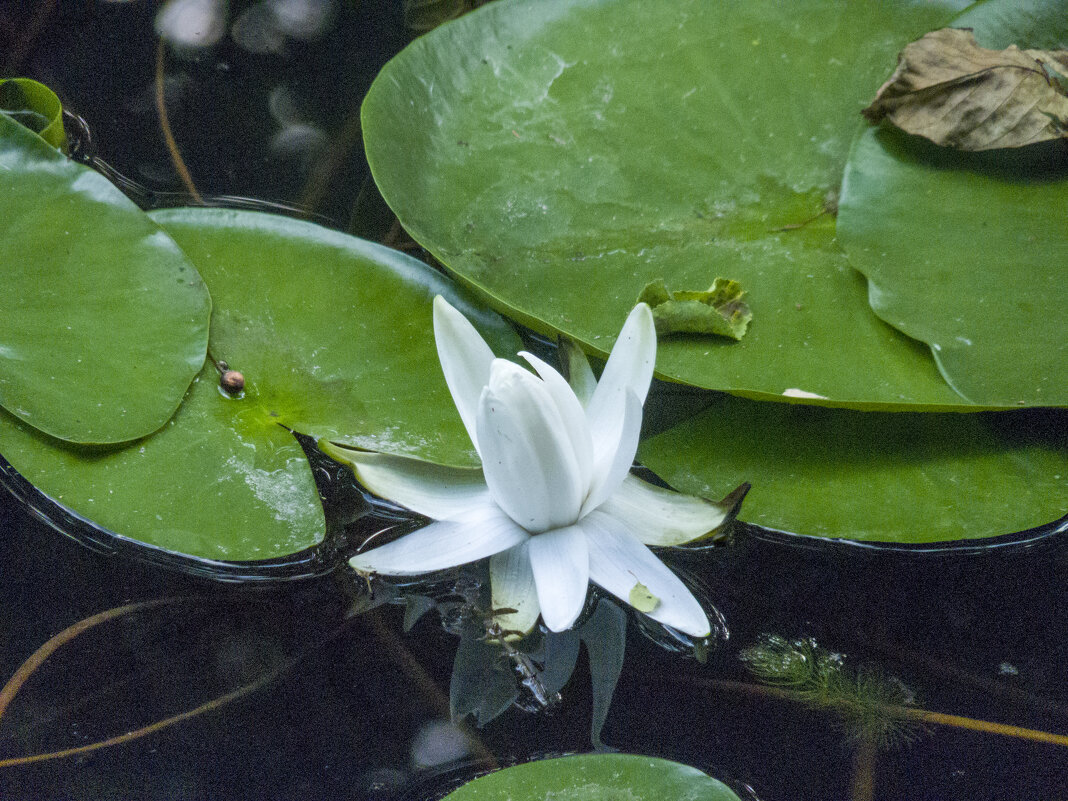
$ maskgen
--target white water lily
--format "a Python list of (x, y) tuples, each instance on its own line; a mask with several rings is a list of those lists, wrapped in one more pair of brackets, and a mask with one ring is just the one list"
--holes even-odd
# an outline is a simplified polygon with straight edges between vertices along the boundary
[(687, 587), (647, 546), (675, 545), (705, 536), (725, 522), (728, 508), (651, 485), (628, 473), (637, 449), (643, 403), (652, 378), (657, 339), (649, 307), (639, 303), (628, 317), (598, 383), (577, 348), (569, 384), (558, 371), (530, 353), (519, 354), (535, 371), (496, 357), (469, 321), (439, 295), (434, 302), (434, 332), (443, 371), (461, 418), (482, 461), (482, 469), (444, 467), (401, 456), (352, 450), (327, 443), (324, 451), (351, 465), (365, 488), (435, 520), (422, 529), (352, 557), (349, 564), (359, 572), (413, 576), (488, 558), (494, 609), (514, 609), (498, 618), (507, 628), (528, 632), (540, 614), (551, 631), (570, 629), (582, 611), (590, 581), (662, 623), (699, 638), (711, 633), (707, 615)]

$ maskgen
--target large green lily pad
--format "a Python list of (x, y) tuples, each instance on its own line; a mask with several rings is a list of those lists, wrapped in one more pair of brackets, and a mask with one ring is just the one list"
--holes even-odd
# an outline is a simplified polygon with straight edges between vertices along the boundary
[[(945, 378), (959, 393), (980, 405), (1068, 405), (1068, 225), (1068, 152), (1059, 141), (1020, 150), (965, 153), (938, 147), (894, 129), (868, 129), (856, 140), (845, 173), (838, 226), (839, 237), (853, 265), (869, 278), (871, 305), (880, 317), (911, 336), (928, 343)], [(1016, 37), (1030, 33), (1042, 38), (1042, 46), (1068, 47), (1068, 17), (1062, 4), (1049, 4), (1046, 15), (1025, 15), (1025, 29), (1013, 28)], [(997, 9), (981, 7), (959, 21), (979, 26)], [(986, 25), (976, 33), (985, 46), (1000, 46), (1003, 40)], [(1032, 46), (1030, 39), (1016, 40), (1022, 46)], [(1005, 22), (1002, 14), (993, 16), (999, 25)]]
[(101, 175), (73, 162), (33, 132), (0, 113), (0, 270), (5, 286), (0, 295), (0, 402), (8, 411), (51, 436), (82, 443), (111, 443), (133, 440), (158, 429), (170, 418), (204, 361), (211, 301), (199, 275), (174, 242)]
[(663, 801), (668, 798), (683, 801), (738, 801), (738, 796), (725, 785), (693, 767), (662, 759), (637, 755), (600, 753), (579, 755), (535, 761), (506, 768), (475, 779), (449, 794), (443, 801), (592, 801)]
[(960, 3), (861, 2), (741, 0), (711, 4), (701, 0), (520, 0), (492, 4), (415, 41), (381, 72), (363, 104), (367, 154), (375, 179), (404, 226), (460, 279), (477, 289), (491, 305), (540, 330), (564, 332), (595, 352), (605, 353), (644, 285), (661, 276), (671, 289), (704, 290), (719, 276), (741, 281), (754, 317), (743, 341), (687, 335), (663, 338), (658, 354), (658, 374), (671, 379), (766, 400), (809, 392), (804, 402), (870, 408), (976, 408), (944, 384), (927, 349), (879, 320), (868, 305), (864, 278), (852, 270), (834, 241), (834, 215), (822, 213), (833, 197), (862, 108), (905, 43), (946, 22)]
[(803, 535), (898, 543), (920, 543), (1006, 535), (1049, 523), (1068, 513), (1068, 413), (1057, 409), (975, 414), (879, 413), (762, 403), (724, 396), (703, 412), (642, 444), (639, 459), (678, 490), (717, 499), (744, 480), (753, 484), (739, 517), (765, 527)]
[(212, 320), (211, 354), (245, 373), (244, 395), (234, 398), (219, 390), (217, 369), (208, 363), (174, 418), (160, 432), (120, 449), (72, 448), (8, 417), (0, 423), (0, 452), (30, 482), (77, 513), (128, 538), (193, 557), (242, 562), (286, 556), (316, 544), (326, 535), (323, 514), (305, 455), (287, 427), (303, 433), (454, 464), (474, 464), (471, 445), (445, 386), (432, 337), (432, 297), (440, 292), (473, 320), (498, 353), (515, 353), (520, 341), (499, 317), (470, 303), (436, 271), (401, 253), (305, 222), (258, 213), (215, 209), (175, 209), (152, 214), (203, 271), (216, 303)]

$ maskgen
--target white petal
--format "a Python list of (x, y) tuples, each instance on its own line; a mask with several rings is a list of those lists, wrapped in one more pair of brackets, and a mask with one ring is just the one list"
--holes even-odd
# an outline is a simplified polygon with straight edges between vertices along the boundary
[(349, 559), (349, 563), (356, 571), (392, 575), (410, 575), (431, 572), (468, 563), (495, 554), (524, 542), (530, 536), (496, 506), (492, 505), (471, 511), (460, 520), (438, 521), (387, 544), (358, 554)]
[(401, 456), (349, 449), (332, 443), (320, 442), (320, 449), (336, 460), (351, 466), (357, 478), (363, 486), (378, 496), (388, 499), (416, 512), (438, 520), (453, 518), (479, 506), (485, 506), (493, 501), (480, 468), (447, 467)]
[(588, 404), (596, 388), (597, 382), (585, 354), (576, 343), (569, 339), (564, 338), (560, 340), (559, 348), (561, 355), (561, 361), (566, 365), (569, 383), (580, 402), (584, 407)]
[(495, 619), (505, 631), (528, 633), (536, 624), (540, 611), (530, 562), (529, 540), (492, 556), (489, 565), (492, 595), (492, 606), (494, 610), (507, 608), (516, 609), (513, 613), (495, 615)]
[(590, 579), (621, 600), (629, 603), (630, 592), (640, 581), (659, 602), (648, 615), (653, 619), (696, 637), (708, 636), (711, 632), (708, 619), (700, 604), (679, 578), (646, 547), (629, 532), (626, 523), (599, 510), (583, 518), (579, 525), (586, 531), (589, 554)]
[(656, 335), (651, 310), (642, 302), (632, 310), (613, 348), (597, 386), (586, 408), (587, 418), (593, 439), (595, 472), (597, 465), (607, 463), (602, 450), (610, 446), (614, 455), (614, 445), (621, 431), (627, 390), (632, 390), (643, 404), (652, 378), (656, 351)]
[(677, 545), (695, 540), (715, 531), (728, 517), (730, 509), (695, 496), (686, 495), (650, 484), (632, 475), (628, 475), (618, 490), (600, 506), (600, 510), (627, 522), (628, 528), (643, 544), (664, 546)]
[(584, 606), (589, 582), (589, 558), (586, 539), (582, 529), (577, 525), (550, 531), (531, 537), (529, 544), (530, 561), (543, 618), (549, 629), (553, 631), (563, 631), (571, 627), (577, 619)]
[(627, 389), (625, 397), (624, 415), (621, 421), (622, 429), (617, 436), (615, 453), (611, 451), (606, 443), (599, 453), (604, 462), (595, 464), (593, 480), (589, 495), (584, 503), (580, 514), (584, 515), (599, 507), (602, 503), (616, 492), (629, 473), (637, 450), (642, 420), (642, 403), (631, 390)]
[(583, 407), (568, 383), (559, 372), (539, 358), (527, 352), (520, 352), (519, 356), (528, 361), (542, 379), (546, 389), (556, 404), (574, 451), (584, 486), (589, 487), (592, 476), (592, 441)]
[(433, 307), (433, 317), (436, 346), (445, 379), (458, 411), (476, 450), (480, 452), (475, 423), (479, 398), (483, 388), (488, 383), (491, 365), (495, 357), (492, 351), (471, 323), (440, 295), (435, 297)]
[(586, 491), (571, 442), (559, 411), (542, 381), (526, 370), (510, 362), (496, 359), (491, 370), (490, 384), (482, 393), (476, 425), (481, 446), (484, 476), (494, 499), (518, 524), (533, 533), (569, 525), (576, 520)]

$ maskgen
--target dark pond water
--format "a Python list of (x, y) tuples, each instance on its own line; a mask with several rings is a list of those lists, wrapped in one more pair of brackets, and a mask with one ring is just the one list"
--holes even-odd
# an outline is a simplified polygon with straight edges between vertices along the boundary
[[(398, 606), (348, 618), (352, 588), (346, 572), (289, 582), (223, 583), (115, 553), (96, 552), (54, 531), (7, 493), (0, 493), (0, 674), (6, 680), (46, 639), (83, 619), (125, 604), (163, 598), (172, 600), (93, 628), (72, 641), (31, 677), (0, 721), (0, 799), (339, 799), (390, 801), (431, 799), (489, 765), (590, 749), (591, 679), (582, 660), (560, 703), (549, 715), (511, 710), (467, 740), (448, 724), (448, 685), (456, 641), (429, 616), (405, 635)], [(631, 623), (624, 670), (602, 737), (613, 748), (687, 761), (732, 784), (746, 798), (774, 801), (848, 798), (1047, 801), (1068, 798), (1068, 749), (984, 732), (930, 726), (911, 742), (880, 753), (867, 765), (831, 714), (754, 691), (738, 652), (766, 633), (812, 638), (856, 664), (869, 661), (902, 681), (926, 709), (1054, 732), (1068, 732), (1068, 546), (1064, 535), (1016, 537), (994, 547), (895, 552), (777, 536), (741, 527), (733, 546), (682, 553), (673, 560), (724, 616), (731, 632), (703, 664), (655, 645)], [(250, 3), (201, 1), (186, 7), (226, 13), (226, 24), (214, 46), (167, 56), (164, 84), (172, 125), (199, 192), (308, 206), (336, 227), (349, 227), (378, 238), (389, 235), (389, 222), (367, 189), (356, 117), (360, 99), (377, 69), (411, 37), (399, 0)], [(0, 4), (0, 53), (5, 72), (44, 80), (89, 124), (98, 157), (156, 194), (145, 202), (173, 203), (184, 190), (160, 135), (155, 102), (156, 39), (152, 27), (165, 3), (64, 1)], [(81, 746), (139, 729), (245, 688), (253, 688), (229, 703), (122, 744), (60, 759), (16, 765), (4, 760)], [(284, 31), (263, 22), (269, 5), (298, 21)]]

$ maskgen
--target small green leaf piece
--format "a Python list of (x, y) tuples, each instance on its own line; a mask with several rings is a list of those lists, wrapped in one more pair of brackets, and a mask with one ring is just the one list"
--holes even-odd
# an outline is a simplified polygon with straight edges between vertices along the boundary
[(745, 293), (738, 281), (717, 277), (707, 291), (669, 291), (663, 279), (659, 278), (649, 283), (638, 297), (638, 302), (645, 302), (651, 307), (657, 334), (661, 336), (678, 333), (718, 335), (740, 340), (745, 334), (753, 315), (749, 307), (742, 299)]
[(739, 801), (738, 796), (722, 783), (693, 767), (662, 759), (638, 755), (611, 753), (591, 753), (536, 761), (505, 768), (475, 779), (449, 794), (442, 801), (583, 801), (664, 801), (669, 798), (690, 801)]
[(62, 103), (50, 88), (39, 82), (23, 78), (0, 80), (0, 111), (35, 133), (52, 146), (61, 150), (66, 150), (67, 140), (62, 117)]

